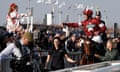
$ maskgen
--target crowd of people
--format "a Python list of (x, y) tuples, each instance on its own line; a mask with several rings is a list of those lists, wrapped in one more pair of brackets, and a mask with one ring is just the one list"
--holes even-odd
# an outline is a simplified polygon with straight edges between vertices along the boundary
[[(10, 6), (10, 8), (7, 17), (7, 25), (5, 29), (1, 29), (0, 32), (0, 68), (3, 60), (7, 57), (11, 57), (10, 66), (11, 67), (13, 72), (33, 72), (34, 68), (35, 69), (33, 60), (35, 59), (39, 64), (40, 70), (43, 71), (43, 72), (48, 70), (49, 68), (49, 63), (50, 65), (50, 70), (52, 71), (66, 68), (65, 66), (65, 62), (63, 61), (66, 61), (72, 64), (74, 64), (73, 66), (73, 67), (76, 66), (75, 63), (77, 66), (90, 64), (106, 61), (119, 60), (120, 53), (120, 38), (118, 37), (113, 37), (115, 38), (109, 37), (108, 38), (106, 32), (107, 28), (104, 21), (102, 20), (101, 19), (102, 16), (100, 10), (97, 10), (96, 13), (95, 17), (93, 17), (93, 12), (91, 9), (87, 8), (84, 9), (83, 14), (85, 18), (84, 20), (78, 23), (63, 23), (59, 29), (52, 28), (52, 30), (48, 29), (43, 30), (43, 31), (38, 28), (39, 27), (34, 28), (33, 32), (30, 32), (26, 29), (19, 25), (19, 18), (25, 16), (29, 15), (27, 14), (18, 14), (18, 6), (14, 3), (13, 2)], [(75, 28), (77, 27), (79, 28), (81, 25), (83, 28), (83, 30), (79, 32), (80, 31), (75, 32), (68, 29), (71, 27)], [(41, 57), (40, 55), (43, 50), (48, 53), (46, 58)], [(76, 54), (76, 52), (78, 52), (77, 56), (79, 56), (79, 58), (74, 58), (74, 57)], [(39, 63), (44, 63), (43, 68), (40, 67), (41, 64)], [(70, 54), (73, 53), (73, 57), (71, 57)], [(42, 62), (39, 61), (42, 60)]]

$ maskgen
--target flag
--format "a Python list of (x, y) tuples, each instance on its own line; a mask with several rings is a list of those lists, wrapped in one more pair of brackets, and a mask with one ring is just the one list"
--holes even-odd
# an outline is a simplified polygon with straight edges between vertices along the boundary
[(49, 4), (51, 4), (51, 0), (49, 0), (44, 3), (48, 5)]
[(83, 4), (79, 4), (76, 6), (78, 10), (79, 9), (81, 8), (82, 10), (84, 7), (84, 5)]
[(89, 6), (89, 5), (85, 8), (93, 10), (95, 8), (93, 6)]
[(92, 6), (89, 8), (93, 10), (95, 8)]
[(75, 7), (76, 6), (72, 4), (68, 7), (68, 11), (69, 10)]
[(71, 4), (68, 8), (69, 11), (72, 7)]
[(53, 2), (54, 5), (58, 5), (58, 0), (57, 0)]
[(63, 2), (57, 7), (61, 8), (66, 5), (66, 4), (67, 3)]
[(45, 1), (43, 0), (38, 0), (37, 3), (43, 3)]

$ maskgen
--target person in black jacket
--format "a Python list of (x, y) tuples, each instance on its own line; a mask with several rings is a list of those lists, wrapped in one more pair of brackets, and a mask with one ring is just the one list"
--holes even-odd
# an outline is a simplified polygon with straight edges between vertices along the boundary
[(49, 50), (49, 51), (46, 62), (45, 67), (46, 70), (48, 66), (49, 61), (50, 63), (50, 58), (52, 58), (51, 65), (51, 70), (56, 70), (65, 68), (64, 67), (64, 56), (68, 62), (72, 63), (76, 63), (77, 62), (68, 57), (67, 53), (64, 47), (63, 48), (64, 44), (64, 40), (63, 36), (60, 35), (62, 34), (56, 34), (54, 37), (53, 44), (53, 48)]
[(76, 34), (73, 34), (69, 40), (67, 42), (67, 50), (68, 48), (69, 52), (71, 52), (74, 51), (72, 52), (77, 51), (76, 46), (75, 48), (76, 41)]

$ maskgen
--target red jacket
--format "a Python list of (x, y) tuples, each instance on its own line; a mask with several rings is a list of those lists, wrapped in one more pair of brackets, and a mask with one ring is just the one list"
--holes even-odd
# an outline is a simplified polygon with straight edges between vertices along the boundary
[(81, 22), (83, 27), (84, 27), (84, 30), (87, 36), (93, 36), (94, 34), (94, 32), (102, 33), (105, 32), (106, 28), (105, 24), (100, 20), (99, 20), (95, 18), (91, 18), (93, 19), (85, 20)]
[(93, 19), (88, 19), (90, 20), (85, 20), (81, 22), (82, 25), (84, 29), (85, 34), (88, 36), (92, 36), (93, 35), (95, 30), (96, 24), (92, 23)]
[(79, 27), (78, 23), (63, 23), (63, 25), (65, 25), (69, 27), (73, 27), (74, 28)]

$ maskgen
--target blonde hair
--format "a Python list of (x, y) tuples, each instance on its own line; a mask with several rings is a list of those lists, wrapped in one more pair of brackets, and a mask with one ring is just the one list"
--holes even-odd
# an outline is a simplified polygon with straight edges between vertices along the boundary
[(112, 39), (109, 39), (106, 44), (106, 48), (113, 48), (113, 44)]
[(116, 48), (116, 44), (117, 43), (113, 42), (113, 39), (109, 39), (106, 44), (106, 48)]

